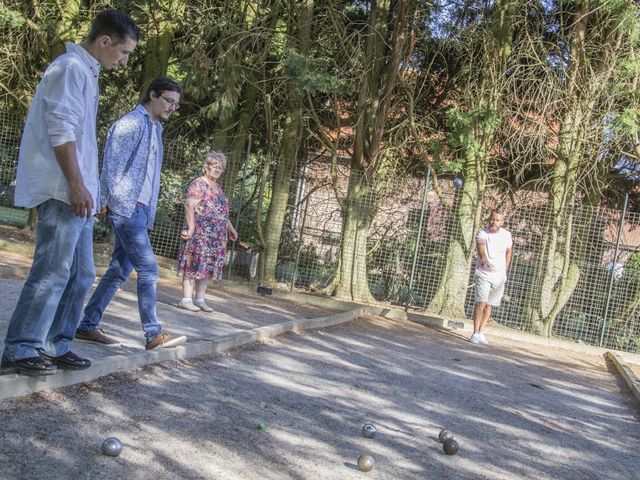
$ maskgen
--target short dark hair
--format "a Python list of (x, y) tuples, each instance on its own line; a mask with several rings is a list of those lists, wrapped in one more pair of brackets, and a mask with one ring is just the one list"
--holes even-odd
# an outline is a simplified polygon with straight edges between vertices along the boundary
[(97, 40), (100, 36), (105, 35), (111, 36), (114, 43), (119, 43), (124, 42), (127, 36), (137, 42), (139, 39), (139, 29), (133, 20), (124, 12), (114, 9), (107, 9), (98, 13), (92, 23), (87, 39), (90, 42)]
[(151, 92), (155, 92), (157, 95), (161, 95), (164, 91), (171, 91), (176, 92), (180, 94), (182, 93), (182, 88), (180, 84), (174, 80), (168, 77), (158, 77), (151, 81), (141, 99), (141, 103), (145, 104), (151, 101), (151, 97), (150, 96)]

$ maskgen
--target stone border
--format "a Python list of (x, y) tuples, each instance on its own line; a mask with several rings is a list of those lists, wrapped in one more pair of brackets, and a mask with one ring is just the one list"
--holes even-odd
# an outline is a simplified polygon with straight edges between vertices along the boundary
[(297, 319), (229, 334), (212, 339), (188, 343), (172, 348), (147, 351), (125, 355), (116, 355), (102, 358), (86, 370), (62, 370), (53, 375), (40, 377), (32, 377), (16, 374), (8, 374), (0, 375), (0, 400), (14, 398), (32, 394), (40, 391), (55, 389), (91, 381), (116, 372), (129, 372), (145, 366), (165, 361), (184, 360), (206, 355), (221, 353), (230, 349), (278, 336), (285, 333), (325, 327), (346, 322), (368, 314), (380, 314), (378, 309), (358, 308), (352, 310), (331, 315), (307, 319)]
[(623, 378), (627, 384), (631, 391), (638, 401), (640, 401), (640, 382), (633, 371), (628, 367), (624, 359), (619, 355), (613, 352), (609, 351), (607, 353), (607, 357), (615, 366), (620, 374)]

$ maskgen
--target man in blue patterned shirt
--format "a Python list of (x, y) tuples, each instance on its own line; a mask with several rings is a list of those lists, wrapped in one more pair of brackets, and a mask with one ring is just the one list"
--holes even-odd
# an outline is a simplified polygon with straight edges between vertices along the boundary
[(157, 263), (147, 231), (153, 228), (158, 199), (163, 153), (162, 134), (163, 130), (162, 123), (168, 120), (179, 105), (181, 94), (181, 85), (165, 76), (151, 81), (139, 105), (114, 123), (109, 130), (105, 145), (102, 170), (100, 177), (100, 206), (113, 228), (116, 237), (110, 265), (86, 306), (83, 317), (74, 338), (113, 347), (121, 346), (119, 342), (105, 334), (99, 327), (104, 311), (120, 287), (127, 279), (134, 268), (137, 273), (137, 289), (139, 313), (146, 340), (145, 349), (176, 346), (187, 341), (185, 336), (172, 336), (160, 327), (156, 314), (156, 288), (158, 273)]

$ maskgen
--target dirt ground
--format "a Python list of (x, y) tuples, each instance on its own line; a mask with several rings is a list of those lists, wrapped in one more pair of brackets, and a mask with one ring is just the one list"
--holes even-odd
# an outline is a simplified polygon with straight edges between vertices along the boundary
[[(410, 323), (372, 317), (301, 335), (289, 334), (269, 342), (194, 361), (162, 364), (129, 374), (120, 374), (87, 384), (0, 403), (0, 478), (56, 479), (357, 479), (637, 479), (640, 468), (640, 409), (619, 376), (601, 357), (492, 339), (490, 346), (473, 346), (456, 334), (440, 332)], [(435, 438), (444, 425), (453, 431), (461, 449), (456, 456), (445, 456)], [(117, 436), (125, 446), (119, 458), (101, 456), (100, 443), (109, 436)], [(372, 454), (376, 463), (372, 473), (358, 472), (356, 460), (363, 451)], [(360, 436), (362, 425), (368, 420), (377, 425), (378, 433), (373, 441)], [(261, 421), (267, 426), (263, 432), (256, 428)]]
[[(640, 407), (613, 366), (599, 356), (491, 337), (489, 346), (472, 346), (459, 334), (434, 330), (408, 322), (369, 317), (326, 329), (282, 336), (270, 341), (187, 362), (168, 362), (125, 374), (112, 375), (87, 384), (0, 402), (0, 479), (340, 479), (637, 479), (640, 468)], [(12, 233), (12, 249), (0, 258), (0, 278), (21, 278), (31, 262), (15, 246), (24, 240), (27, 253), (29, 240)], [(452, 429), (461, 449), (455, 457), (445, 455), (436, 439), (441, 427)], [(100, 443), (111, 435), (120, 438), (125, 448), (117, 459), (100, 454)], [(371, 473), (358, 472), (355, 461), (364, 451), (372, 454), (376, 463)], [(282, 300), (265, 298), (259, 310), (287, 313), (291, 307)], [(228, 315), (257, 315), (250, 296), (244, 296), (242, 309), (229, 307)], [(361, 438), (362, 425), (370, 420), (379, 430), (374, 440)], [(161, 290), (174, 299), (175, 280), (162, 280)], [(122, 308), (132, 301), (125, 291)], [(215, 292), (223, 300), (226, 292)]]

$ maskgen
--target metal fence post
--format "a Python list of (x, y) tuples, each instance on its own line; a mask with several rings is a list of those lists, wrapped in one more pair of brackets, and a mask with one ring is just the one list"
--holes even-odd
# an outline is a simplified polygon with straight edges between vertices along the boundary
[[(252, 140), (251, 134), (249, 134), (244, 165), (243, 166), (243, 173), (238, 201), (238, 207), (236, 212), (236, 216), (234, 228), (238, 231), (239, 222), (241, 210), (242, 210), (243, 202), (244, 189), (246, 180), (247, 168), (249, 161), (249, 157), (251, 152)], [(236, 240), (233, 240), (232, 243), (231, 251), (227, 273), (227, 279), (230, 279), (235, 259), (236, 244)]]
[(624, 198), (623, 208), (614, 252), (614, 256), (612, 262), (612, 266), (610, 270), (608, 288), (603, 317), (603, 323), (599, 342), (599, 346), (602, 347), (609, 313), (609, 307), (613, 285), (614, 278), (617, 264), (620, 246), (621, 236), (623, 230), (626, 213), (628, 202), (628, 192)]
[(407, 295), (405, 302), (405, 310), (408, 309), (409, 302), (413, 295), (413, 285), (415, 277), (417, 258), (420, 246), (422, 236), (422, 232), (425, 214), (425, 208), (430, 187), (431, 166), (429, 164), (425, 180), (425, 185), (421, 207), (420, 219), (418, 229), (415, 245), (412, 263), (412, 267), (409, 285)]
[(301, 224), (298, 244), (297, 248), (296, 257), (290, 290), (291, 292), (295, 287), (295, 282), (296, 282), (300, 256), (301, 252), (304, 229), (306, 221), (307, 211), (308, 206), (310, 197), (307, 197), (303, 211), (302, 219)]

